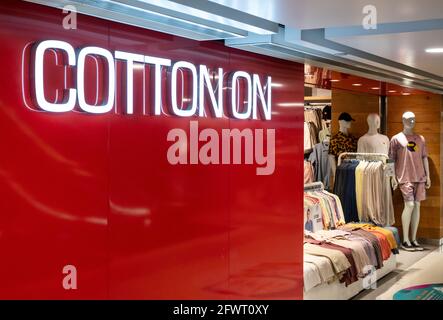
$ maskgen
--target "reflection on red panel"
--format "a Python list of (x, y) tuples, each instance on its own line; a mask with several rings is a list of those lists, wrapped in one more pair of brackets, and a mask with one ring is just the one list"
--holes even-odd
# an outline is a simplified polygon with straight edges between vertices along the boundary
[[(0, 131), (2, 146), (0, 161), (0, 298), (119, 299), (301, 299), (303, 287), (302, 258), (302, 134), (303, 106), (303, 65), (233, 50), (218, 43), (198, 42), (78, 15), (78, 30), (64, 30), (61, 25), (63, 14), (58, 10), (18, 1), (0, 5), (0, 30), (2, 75), (0, 85)], [(221, 67), (228, 73), (239, 70), (270, 76), (280, 85), (273, 88), (273, 120), (234, 120), (227, 117), (177, 118), (166, 110), (164, 115), (152, 116), (153, 94), (150, 67), (137, 66), (134, 73), (134, 114), (126, 114), (125, 63), (116, 63), (117, 74), (115, 111), (99, 116), (77, 111), (55, 114), (36, 110), (29, 71), (32, 66), (31, 44), (48, 39), (66, 40), (75, 48), (93, 45), (112, 50), (120, 50), (207, 65), (211, 69)], [(197, 121), (199, 129), (212, 128), (220, 134), (224, 128), (275, 129), (275, 170), (273, 175), (258, 176), (254, 165), (170, 165), (165, 154), (172, 143), (166, 140), (169, 130), (179, 128), (189, 133), (190, 120)], [(62, 101), (64, 87), (75, 87), (75, 70), (63, 68), (50, 53), (45, 56), (46, 69), (45, 97), (51, 101)], [(88, 57), (86, 64), (86, 99), (88, 103), (100, 103), (106, 95), (105, 65)], [(65, 265), (75, 265), (79, 281), (77, 290), (65, 290), (62, 285)], [(167, 88), (169, 73), (164, 70), (162, 87)], [(168, 105), (169, 93), (164, 89), (163, 99)], [(228, 83), (223, 94), (229, 99), (230, 88)]]

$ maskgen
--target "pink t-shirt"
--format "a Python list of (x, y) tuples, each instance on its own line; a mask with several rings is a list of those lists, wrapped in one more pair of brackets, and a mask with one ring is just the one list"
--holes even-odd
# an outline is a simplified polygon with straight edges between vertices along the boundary
[(429, 157), (428, 156), (425, 140), (423, 136), (415, 134), (411, 135), (406, 135), (402, 132), (393, 137), (390, 142), (389, 157), (395, 161), (395, 166), (396, 176), (400, 184), (411, 182), (413, 183), (418, 182), (426, 182), (426, 175), (423, 162), (423, 158)]

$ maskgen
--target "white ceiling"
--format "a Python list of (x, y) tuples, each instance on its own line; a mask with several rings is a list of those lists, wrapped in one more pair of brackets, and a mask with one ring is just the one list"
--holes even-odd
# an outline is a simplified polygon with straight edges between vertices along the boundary
[(333, 38), (334, 41), (380, 56), (426, 71), (443, 76), (443, 54), (430, 54), (425, 52), (425, 49), (431, 47), (443, 47), (443, 30), (436, 30), (432, 31), (428, 31), (404, 33), (366, 36)]
[(209, 0), (211, 1), (237, 9), (263, 18), (292, 27), (304, 29), (334, 27), (357, 25), (362, 23), (363, 15), (362, 10), (364, 6), (371, 4), (376, 7), (379, 23), (412, 21), (417, 20), (439, 19), (443, 17), (443, 0), (331, 0)]
[[(305, 29), (361, 26), (364, 15), (362, 11), (363, 7), (369, 4), (375, 5), (377, 12), (378, 23), (393, 23), (437, 19), (443, 19), (443, 0), (311, 0), (209, 0), (259, 16), (287, 26), (301, 29)], [(428, 54), (424, 50), (429, 47), (443, 47), (443, 29), (439, 30), (372, 35), (332, 38), (330, 40), (410, 66), (438, 75), (443, 77), (443, 54)]]
[[(414, 80), (414, 85), (424, 85), (431, 90), (436, 87), (443, 92), (443, 54), (435, 55), (428, 54), (424, 50), (429, 47), (443, 47), (443, 0), (120, 0), (98, 1), (72, 0), (26, 0), (60, 8), (71, 2), (76, 4), (81, 13), (181, 36), (201, 41), (225, 39), (225, 44), (245, 50), (291, 59), (310, 59), (320, 63), (325, 59), (337, 67), (343, 67), (354, 72), (370, 71), (376, 76), (384, 78), (389, 77), (395, 81)], [(362, 28), (362, 23), (365, 16), (362, 9), (369, 4), (377, 8), (378, 30), (367, 31)], [(239, 14), (232, 8), (249, 14)], [(278, 24), (286, 27), (281, 29)], [(353, 50), (348, 47), (361, 50)]]

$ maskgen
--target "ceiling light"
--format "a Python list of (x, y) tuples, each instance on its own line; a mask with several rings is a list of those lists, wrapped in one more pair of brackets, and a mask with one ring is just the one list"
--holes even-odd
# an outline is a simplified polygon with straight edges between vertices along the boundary
[(437, 48), (427, 48), (425, 51), (428, 53), (443, 53), (443, 48), (439, 47)]
[(370, 89), (375, 90), (379, 90), (381, 88), (377, 87), (373, 87)]
[(387, 92), (392, 93), (396, 93), (398, 91), (394, 90), (390, 90)]
[(340, 80), (336, 79), (332, 79), (329, 81), (334, 82), (340, 82)]
[(279, 83), (272, 83), (271, 86), (274, 87), (278, 88), (283, 87), (283, 84)]
[(352, 84), (352, 86), (362, 86), (362, 84), (360, 83), (356, 83)]
[(405, 92), (403, 92), (402, 95), (406, 96), (411, 95), (411, 93)]
[(292, 103), (279, 103), (278, 106), (283, 107), (304, 107), (304, 103), (300, 103), (294, 102)]

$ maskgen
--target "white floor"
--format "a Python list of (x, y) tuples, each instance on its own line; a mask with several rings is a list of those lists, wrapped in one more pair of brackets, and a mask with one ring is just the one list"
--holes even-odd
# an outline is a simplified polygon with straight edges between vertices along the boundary
[(411, 286), (432, 283), (443, 283), (443, 247), (432, 247), (428, 246), (426, 251), (420, 252), (408, 252), (401, 249), (397, 259), (397, 269), (377, 282), (377, 289), (366, 290), (353, 298), (360, 300), (373, 300), (377, 299), (384, 300), (392, 300), (393, 295), (400, 290)]

